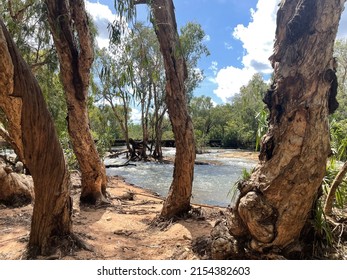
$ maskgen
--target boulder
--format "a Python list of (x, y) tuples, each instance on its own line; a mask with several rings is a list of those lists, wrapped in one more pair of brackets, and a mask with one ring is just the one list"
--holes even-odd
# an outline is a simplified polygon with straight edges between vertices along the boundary
[(0, 165), (0, 203), (10, 207), (18, 207), (26, 205), (32, 202), (34, 198), (34, 190), (33, 181), (31, 177), (23, 174), (18, 174), (12, 171), (12, 168), (4, 165)]

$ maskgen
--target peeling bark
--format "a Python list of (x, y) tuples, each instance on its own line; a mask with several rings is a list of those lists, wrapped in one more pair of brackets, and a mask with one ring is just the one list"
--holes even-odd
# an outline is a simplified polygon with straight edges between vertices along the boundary
[(331, 1), (297, 0), (288, 1), (284, 0), (281, 4), (277, 15), (277, 26), (274, 53), (270, 59), (275, 71), (274, 82), (264, 99), (270, 111), (269, 130), (263, 138), (259, 164), (249, 180), (241, 184), (239, 197), (231, 219), (230, 231), (237, 237), (249, 239), (251, 248), (256, 251), (261, 251), (266, 248), (284, 248), (298, 238), (312, 208), (313, 203), (324, 176), (327, 158), (330, 153), (328, 114), (337, 104), (329, 105), (330, 94), (335, 86), (332, 79), (327, 78), (327, 73), (334, 73), (333, 46), (341, 14), (344, 8), (344, 0)]
[(90, 69), (93, 61), (94, 55), (91, 36), (89, 31), (87, 14), (86, 13), (83, 0), (65, 0), (61, 1), (49, 0), (45, 0), (48, 10), (48, 18), (60, 63), (60, 73), (65, 91), (68, 111), (67, 121), (68, 123), (68, 129), (73, 149), (80, 167), (82, 180), (82, 185), (81, 202), (93, 204), (97, 204), (105, 201), (107, 180), (105, 168), (100, 158), (90, 131), (87, 107), (88, 89), (90, 77)]
[(36, 254), (49, 254), (52, 247), (54, 238), (68, 236), (72, 230), (71, 214), (72, 208), (72, 203), (69, 193), (71, 183), (61, 146), (58, 140), (55, 128), (40, 88), (29, 67), (22, 58), (19, 53), (3, 23), (0, 18), (0, 107), (5, 112), (8, 123), (8, 129), (9, 135), (19, 150), (19, 156), (24, 159), (27, 167), (32, 175), (34, 183), (35, 199), (29, 243), (29, 248)]
[(166, 100), (168, 111), (174, 134), (176, 147), (176, 153), (173, 178), (167, 198), (164, 203), (160, 216), (163, 218), (169, 218), (183, 213), (189, 211), (192, 192), (192, 187), (194, 172), (195, 151), (193, 127), (191, 119), (188, 113), (187, 100), (184, 83), (187, 76), (187, 71), (185, 62), (180, 45), (174, 10), (174, 6), (172, 0), (155, 0), (150, 2), (154, 23), (155, 30), (163, 57), (166, 76)]

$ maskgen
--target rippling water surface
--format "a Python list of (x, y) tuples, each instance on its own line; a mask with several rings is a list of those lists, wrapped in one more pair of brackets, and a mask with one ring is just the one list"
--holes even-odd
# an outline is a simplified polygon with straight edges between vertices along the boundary
[[(257, 161), (245, 158), (231, 158), (223, 157), (223, 154), (231, 151), (229, 150), (211, 150), (208, 154), (197, 155), (197, 161), (202, 160), (210, 160), (217, 164), (207, 165), (195, 165), (193, 188), (193, 197), (192, 202), (211, 205), (226, 206), (231, 203), (231, 196), (229, 193), (235, 183), (241, 176), (243, 169), (251, 170), (256, 164)], [(172, 179), (173, 169), (173, 165), (169, 164), (136, 162), (136, 166), (130, 166), (115, 168), (107, 168), (108, 175), (118, 175), (124, 177), (127, 182), (153, 191), (162, 196), (166, 196), (168, 192)], [(110, 164), (115, 162), (119, 163), (123, 160), (118, 159), (106, 159), (105, 163)], [(174, 155), (175, 149), (165, 149), (165, 155)]]

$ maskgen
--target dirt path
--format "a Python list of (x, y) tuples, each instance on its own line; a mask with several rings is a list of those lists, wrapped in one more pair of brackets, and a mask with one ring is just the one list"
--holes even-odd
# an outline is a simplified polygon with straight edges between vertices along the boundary
[[(193, 252), (192, 243), (200, 236), (208, 236), (216, 219), (220, 214), (220, 208), (201, 207), (201, 214), (192, 215), (186, 219), (169, 224), (160, 224), (156, 226), (151, 225), (159, 213), (162, 206), (163, 200), (147, 191), (127, 184), (122, 180), (117, 178), (109, 178), (109, 185), (108, 190), (112, 199), (112, 205), (105, 208), (80, 207), (78, 202), (80, 190), (78, 177), (75, 176), (72, 193), (74, 201), (73, 218), (73, 230), (92, 248), (91, 252), (86, 250), (72, 251), (67, 256), (63, 256), (59, 250), (50, 259), (80, 259), (84, 260), (91, 259), (113, 259), (132, 260), (139, 259), (143, 260), (166, 259), (197, 259), (202, 258)], [(2, 206), (0, 210), (0, 260), (12, 260), (21, 259), (25, 252), (29, 236), (32, 208), (32, 204), (24, 207), (12, 209)]]

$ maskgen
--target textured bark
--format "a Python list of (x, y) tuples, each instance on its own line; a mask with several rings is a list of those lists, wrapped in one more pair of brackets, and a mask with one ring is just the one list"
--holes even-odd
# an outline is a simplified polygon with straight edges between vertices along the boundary
[(325, 215), (330, 216), (331, 216), (332, 212), (333, 204), (335, 196), (336, 190), (337, 192), (338, 187), (342, 182), (347, 172), (347, 162), (345, 162), (336, 176), (332, 183), (327, 196), (324, 207), (324, 211)]
[(7, 118), (9, 135), (14, 142), (32, 175), (34, 183), (35, 199), (29, 243), (29, 248), (38, 254), (48, 254), (53, 246), (53, 239), (69, 235), (72, 229), (71, 219), (72, 203), (69, 195), (70, 179), (61, 146), (58, 140), (55, 128), (38, 84), (29, 67), (21, 57), (2, 21), (0, 21), (0, 106)]
[(65, 91), (68, 110), (68, 129), (73, 149), (80, 167), (82, 179), (82, 185), (81, 202), (95, 204), (105, 201), (106, 188), (107, 180), (105, 168), (100, 158), (90, 131), (87, 104), (88, 89), (90, 77), (90, 70), (93, 59), (93, 48), (91, 36), (88, 25), (88, 20), (83, 0), (64, 0), (60, 1), (50, 0), (45, 0), (48, 10), (48, 19), (60, 62), (60, 73)]
[(335, 94), (335, 73), (333, 56), (333, 46), (340, 18), (344, 5), (345, 0), (324, 0), (320, 1), (310, 0), (283, 0), (280, 5), (277, 17), (276, 41), (274, 47), (274, 53), (270, 59), (275, 70), (274, 83), (264, 99), (270, 111), (269, 130), (263, 139), (259, 163), (251, 178), (240, 186), (240, 194), (231, 221), (231, 233), (239, 238), (250, 240), (251, 248), (258, 251), (272, 247), (283, 248), (298, 238), (312, 208), (313, 203), (325, 173), (326, 161), (330, 151), (328, 120), (328, 114), (337, 106), (334, 102)]
[(181, 51), (174, 10), (174, 6), (172, 0), (154, 0), (150, 2), (154, 23), (155, 30), (163, 57), (166, 76), (166, 102), (168, 107), (168, 111), (174, 134), (176, 146), (176, 154), (174, 166), (173, 180), (171, 184), (168, 196), (164, 203), (161, 213), (161, 218), (170, 218), (176, 215), (186, 212), (190, 209), (190, 202), (192, 191), (193, 176), (194, 172), (195, 150), (193, 128), (192, 122), (187, 110), (187, 100), (184, 83), (187, 76), (187, 71), (185, 61)]

